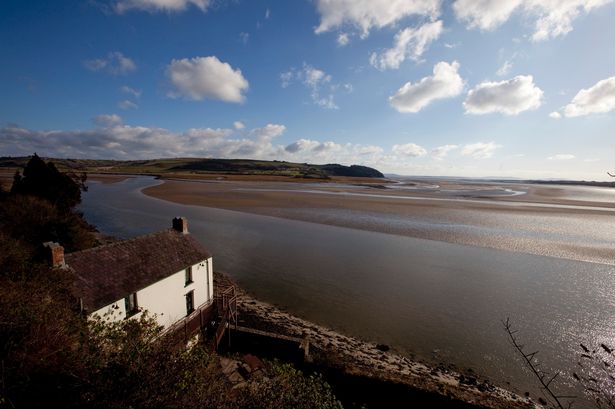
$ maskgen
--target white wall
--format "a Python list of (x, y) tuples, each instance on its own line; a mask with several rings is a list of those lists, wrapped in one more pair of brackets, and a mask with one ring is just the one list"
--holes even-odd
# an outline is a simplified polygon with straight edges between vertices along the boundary
[[(137, 291), (137, 305), (141, 311), (147, 310), (151, 315), (156, 314), (157, 322), (166, 328), (186, 316), (186, 300), (185, 295), (194, 290), (194, 309), (213, 300), (213, 268), (212, 257), (192, 266), (193, 283), (185, 285), (185, 270), (180, 271), (141, 290)], [(96, 314), (109, 320), (120, 320), (126, 317), (124, 298), (94, 312), (91, 316)], [(142, 313), (137, 313), (132, 317), (138, 317)]]

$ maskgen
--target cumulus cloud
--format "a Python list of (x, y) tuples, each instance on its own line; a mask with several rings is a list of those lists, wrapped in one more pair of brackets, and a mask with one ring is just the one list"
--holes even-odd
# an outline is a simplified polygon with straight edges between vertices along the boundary
[(394, 24), (398, 21), (412, 15), (427, 17), (434, 19), (440, 14), (440, 0), (317, 0), (317, 9), (321, 17), (319, 26), (314, 30), (318, 34), (329, 31), (342, 26), (347, 25), (358, 28), (363, 38), (367, 37), (372, 28), (380, 28)]
[(301, 83), (310, 90), (310, 96), (314, 104), (326, 109), (337, 109), (339, 108), (335, 101), (334, 92), (341, 87), (348, 92), (352, 92), (352, 86), (348, 84), (341, 85), (332, 83), (332, 76), (323, 71), (308, 64), (304, 63), (303, 67), (299, 70), (292, 68), (288, 71), (280, 74), (281, 86), (286, 89), (292, 83), (296, 81)]
[(245, 128), (245, 125), (240, 121), (236, 121), (233, 123), (233, 127), (237, 130), (240, 130)]
[(97, 116), (93, 119), (94, 123), (100, 126), (106, 127), (118, 125), (122, 124), (123, 120), (122, 119), (119, 115), (115, 114), (102, 114)]
[(418, 112), (435, 100), (454, 97), (458, 95), (462, 92), (464, 85), (464, 80), (458, 75), (459, 63), (455, 60), (453, 63), (441, 62), (437, 63), (434, 67), (432, 76), (422, 78), (419, 82), (414, 83), (408, 82), (399, 89), (395, 95), (389, 97), (389, 101), (392, 107), (400, 112), (407, 113), (414, 113)]
[(108, 53), (104, 58), (88, 60), (84, 61), (84, 66), (88, 69), (95, 72), (101, 71), (113, 75), (125, 75), (135, 71), (137, 67), (134, 61), (128, 57), (124, 56), (121, 52), (116, 51)]
[(570, 160), (575, 158), (575, 155), (571, 154), (557, 154), (546, 158), (549, 160), (555, 160), (559, 161), (566, 160)]
[(484, 143), (480, 142), (479, 143), (467, 144), (463, 147), (461, 151), (461, 155), (466, 156), (470, 156), (479, 159), (484, 159), (492, 157), (496, 149), (501, 147), (493, 142)]
[(344, 46), (348, 44), (350, 40), (348, 33), (340, 33), (337, 38), (337, 42), (339, 46)]
[(598, 113), (606, 113), (615, 110), (615, 76), (599, 81), (594, 85), (587, 89), (581, 89), (575, 96), (569, 104), (564, 107), (563, 112), (566, 117), (574, 117), (588, 115)]
[(384, 157), (382, 148), (377, 146), (354, 144), (340, 144), (330, 141), (320, 141), (308, 139), (302, 139), (287, 145), (274, 143), (285, 131), (285, 126), (280, 124), (268, 124), (263, 127), (250, 130), (247, 137), (234, 136), (235, 130), (224, 128), (194, 128), (181, 132), (174, 132), (160, 128), (125, 125), (117, 121), (110, 115), (104, 119), (100, 116), (101, 126), (90, 130), (68, 131), (37, 131), (14, 126), (0, 128), (0, 151), (6, 154), (20, 156), (29, 155), (36, 151), (47, 156), (60, 157), (110, 159), (141, 159), (167, 157), (191, 157), (244, 158), (270, 160), (286, 160), (298, 162), (378, 165)]
[(15, 127), (0, 128), (0, 150), (15, 155), (26, 155), (35, 151), (58, 157), (79, 157), (116, 159), (140, 159), (162, 157), (217, 157), (222, 158), (245, 157), (273, 159), (282, 148), (272, 144), (272, 139), (284, 132), (285, 126), (270, 124), (262, 128), (252, 129), (249, 138), (229, 138), (234, 130), (221, 128), (193, 128), (179, 133), (160, 128), (125, 125), (111, 115), (97, 117), (96, 122), (102, 126), (91, 130), (80, 131), (38, 131)]
[(245, 99), (243, 93), (249, 88), (249, 84), (242, 74), (241, 69), (233, 69), (228, 63), (222, 62), (214, 56), (198, 57), (190, 59), (173, 60), (167, 68), (166, 75), (172, 88), (168, 95), (174, 98), (181, 97), (191, 100), (200, 101), (207, 98), (227, 102), (242, 103)]
[(451, 144), (447, 144), (447, 145), (440, 146), (435, 148), (431, 151), (431, 155), (434, 159), (438, 160), (442, 160), (443, 159), (447, 156), (449, 152), (458, 148), (458, 145)]
[(562, 117), (562, 116), (559, 112), (555, 111), (549, 114), (549, 117), (553, 119), (561, 119)]
[(121, 14), (131, 10), (138, 10), (150, 12), (178, 12), (186, 10), (188, 6), (192, 5), (205, 12), (210, 4), (210, 0), (119, 0), (115, 3), (114, 7), (117, 12)]
[(409, 27), (400, 31), (395, 35), (393, 47), (384, 51), (379, 54), (374, 52), (370, 57), (370, 64), (380, 70), (393, 69), (398, 69), (401, 63), (407, 58), (417, 61), (427, 49), (430, 43), (438, 39), (442, 31), (442, 20), (425, 24), (417, 28), (413, 28)]
[(392, 152), (395, 154), (412, 157), (419, 157), (424, 156), (428, 153), (424, 148), (416, 144), (412, 143), (403, 144), (399, 145), (397, 144), (392, 146)]
[(262, 128), (258, 128), (251, 130), (250, 134), (256, 137), (257, 140), (263, 142), (271, 142), (275, 138), (282, 135), (286, 128), (284, 125), (274, 124), (268, 124)]
[(118, 103), (118, 107), (124, 110), (136, 109), (139, 107), (138, 106), (135, 102), (128, 100), (123, 100)]
[(534, 21), (534, 32), (532, 36), (532, 41), (540, 41), (565, 35), (573, 29), (572, 24), (573, 20), (583, 13), (588, 13), (593, 10), (612, 2), (613, 0), (481, 0), (455, 0), (453, 8), (458, 19), (466, 22), (469, 28), (477, 28), (483, 30), (493, 30), (507, 21), (516, 12)]
[(471, 114), (486, 114), (495, 112), (510, 115), (515, 115), (528, 110), (537, 109), (542, 104), (543, 91), (534, 84), (532, 75), (525, 76), (517, 76), (509, 80), (498, 82), (483, 82), (469, 92), (464, 103), (465, 112)]

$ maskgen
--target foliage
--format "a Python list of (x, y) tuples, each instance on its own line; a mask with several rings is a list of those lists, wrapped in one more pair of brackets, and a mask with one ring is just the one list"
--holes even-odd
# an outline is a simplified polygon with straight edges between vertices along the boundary
[[(61, 169), (69, 171), (77, 170), (91, 172), (104, 172), (140, 174), (159, 174), (179, 172), (215, 173), (226, 174), (282, 176), (293, 177), (327, 179), (332, 176), (383, 177), (382, 173), (372, 168), (357, 165), (347, 166), (337, 164), (319, 165), (278, 161), (273, 161), (238, 159), (226, 159), (176, 158), (161, 159), (122, 161), (116, 160), (54, 159), (54, 163)], [(25, 162), (24, 158), (0, 158), (0, 167), (12, 167)]]
[(49, 202), (34, 196), (12, 195), (4, 200), (0, 209), (0, 224), (5, 234), (35, 248), (47, 241), (55, 241), (64, 246), (67, 252), (82, 250), (92, 247), (96, 242), (93, 232), (93, 228), (76, 212), (63, 212)]
[(320, 375), (314, 374), (307, 376), (289, 364), (275, 362), (267, 362), (265, 376), (250, 380), (246, 386), (242, 388), (236, 402), (237, 407), (256, 409), (281, 409), (285, 408), (314, 409), (342, 408), (341, 403), (336, 399), (329, 386)]
[(85, 184), (86, 177), (84, 173), (80, 175), (69, 173), (63, 173), (59, 171), (52, 162), (45, 163), (38, 155), (34, 154), (26, 165), (23, 171), (23, 177), (17, 172), (10, 192), (14, 194), (31, 195), (39, 197), (50, 202), (61, 211), (67, 211), (73, 208), (81, 202), (81, 191), (86, 189)]
[(32, 265), (27, 278), (12, 278), (5, 274), (0, 277), (0, 346), (0, 359), (2, 363), (2, 376), (0, 394), (0, 400), (8, 407), (61, 407), (71, 400), (75, 390), (87, 373), (81, 365), (80, 335), (84, 329), (83, 322), (74, 309), (78, 304), (72, 297), (68, 289), (73, 279), (67, 271)]

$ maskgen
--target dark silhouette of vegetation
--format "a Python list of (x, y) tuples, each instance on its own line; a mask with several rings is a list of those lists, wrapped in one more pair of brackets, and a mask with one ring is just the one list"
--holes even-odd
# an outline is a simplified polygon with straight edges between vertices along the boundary
[(26, 165), (23, 171), (23, 177), (18, 171), (15, 175), (11, 191), (12, 194), (30, 195), (35, 196), (48, 201), (63, 212), (73, 208), (81, 202), (81, 191), (87, 189), (85, 184), (86, 178), (85, 172), (81, 174), (69, 173), (63, 173), (59, 171), (52, 162), (45, 163), (37, 154), (34, 154)]
[(23, 169), (23, 177), (18, 171), (15, 175), (11, 191), (1, 197), (2, 203), (0, 210), (0, 225), (5, 235), (21, 242), (21, 247), (29, 248), (30, 254), (39, 251), (42, 244), (47, 241), (53, 241), (61, 243), (68, 252), (86, 249), (96, 245), (96, 240), (94, 234), (95, 229), (84, 220), (79, 212), (75, 211), (75, 206), (81, 202), (81, 191), (86, 189), (85, 184), (85, 175), (70, 175), (59, 172), (52, 163), (45, 163), (38, 155), (34, 154)]

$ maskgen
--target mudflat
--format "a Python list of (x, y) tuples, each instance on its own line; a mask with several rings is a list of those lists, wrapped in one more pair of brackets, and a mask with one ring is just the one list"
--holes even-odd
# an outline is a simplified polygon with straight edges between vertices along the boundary
[[(615, 189), (586, 187), (485, 182), (467, 182), (440, 180), (416, 180), (384, 181), (380, 180), (336, 181), (329, 183), (299, 183), (263, 181), (165, 179), (162, 184), (144, 189), (146, 195), (182, 204), (205, 206), (291, 219), (448, 242), (525, 252), (535, 254), (612, 264), (612, 236), (604, 229), (600, 229), (605, 237), (594, 237), (595, 227), (613, 223), (615, 212)], [(576, 240), (570, 239), (572, 233)]]

